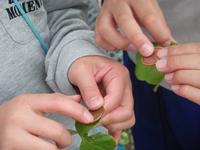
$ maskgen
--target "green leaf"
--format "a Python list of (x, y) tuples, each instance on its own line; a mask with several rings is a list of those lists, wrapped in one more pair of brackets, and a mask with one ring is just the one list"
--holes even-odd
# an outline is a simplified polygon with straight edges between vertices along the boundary
[(102, 118), (100, 118), (94, 122), (90, 124), (85, 124), (78, 122), (75, 123), (75, 126), (77, 131), (81, 137), (83, 136), (87, 136), (89, 131), (93, 128), (96, 127), (96, 126), (100, 120)]
[(120, 139), (119, 144), (123, 145), (127, 145), (130, 141), (129, 142), (129, 137), (128, 133), (124, 132), (122, 132)]
[[(164, 79), (164, 74), (158, 71), (155, 65), (147, 66), (142, 63), (142, 57), (138, 52), (136, 55), (136, 64), (135, 73), (136, 77), (138, 80), (147, 82), (149, 84), (153, 85), (157, 85), (155, 89), (156, 90), (159, 86), (160, 82)], [(177, 43), (173, 41), (170, 46), (177, 45)], [(154, 41), (154, 46), (158, 46), (157, 45)]]
[(115, 150), (116, 145), (115, 141), (110, 135), (102, 133), (99, 132), (99, 133), (89, 136), (88, 133), (91, 129), (95, 128), (96, 126), (99, 122), (104, 113), (104, 108), (102, 108), (92, 113), (95, 118), (95, 121), (93, 123), (89, 124), (85, 124), (78, 122), (75, 123), (75, 125), (76, 129), (82, 140), (80, 148), (80, 150)]
[(144, 65), (142, 62), (142, 57), (138, 52), (136, 55), (136, 63), (135, 74), (138, 80), (142, 81), (146, 81), (148, 84), (155, 85), (159, 84), (164, 78), (164, 74), (160, 72), (157, 70), (155, 65), (149, 66)]
[(114, 150), (116, 146), (116, 144), (112, 137), (109, 135), (101, 133), (97, 133), (97, 134), (90, 136), (84, 137), (82, 140), (81, 147), (80, 145), (80, 150)]

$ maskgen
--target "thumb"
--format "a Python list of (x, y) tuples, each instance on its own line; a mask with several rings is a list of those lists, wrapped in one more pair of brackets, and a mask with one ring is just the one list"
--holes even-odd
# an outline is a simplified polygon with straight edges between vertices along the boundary
[[(95, 76), (94, 76), (92, 71), (89, 71), (89, 69), (85, 70), (87, 69), (81, 70), (80, 68), (79, 72), (80, 74), (73, 79), (75, 84), (79, 89), (85, 103), (91, 110), (95, 110), (99, 108), (104, 105), (104, 100), (98, 87), (97, 82), (95, 79)], [(82, 74), (82, 76), (79, 75)]]

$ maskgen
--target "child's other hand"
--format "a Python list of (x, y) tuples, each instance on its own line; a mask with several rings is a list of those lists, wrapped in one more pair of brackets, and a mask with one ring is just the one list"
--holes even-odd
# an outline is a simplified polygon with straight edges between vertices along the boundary
[(148, 56), (152, 54), (154, 50), (153, 46), (149, 39), (143, 34), (142, 27), (143, 27), (147, 30), (156, 42), (160, 44), (169, 45), (172, 38), (171, 34), (164, 17), (160, 8), (156, 0), (105, 0), (101, 10), (100, 14), (97, 19), (96, 28), (95, 30), (96, 34), (96, 40), (99, 45), (105, 49), (109, 50), (122, 49), (126, 49), (130, 50), (134, 49), (138, 49), (143, 56)]
[[(25, 94), (17, 97), (4, 104), (0, 105), (0, 149), (3, 150), (56, 150), (63, 148), (71, 144), (71, 139), (70, 135), (64, 127), (60, 124), (41, 115), (45, 112), (55, 112), (60, 113), (64, 115), (69, 116), (84, 123), (89, 123), (93, 121), (91, 115), (86, 108), (79, 104), (80, 96), (67, 96), (59, 94)], [(50, 143), (43, 139), (51, 140), (57, 144), (55, 145)]]
[(186, 44), (174, 46), (161, 50), (158, 54), (159, 58), (161, 58), (157, 63), (156, 65), (158, 70), (159, 70), (166, 73), (165, 80), (172, 86), (172, 90), (177, 94), (186, 98), (200, 105), (200, 43), (189, 43), (191, 44)]
[[(119, 131), (126, 128), (132, 127), (135, 121), (133, 109), (133, 99), (131, 83), (128, 70), (121, 64), (105, 57), (97, 56), (89, 56), (80, 58), (73, 63), (69, 71), (68, 76), (71, 83), (78, 87), (85, 103), (89, 108), (94, 110), (104, 106), (107, 115), (102, 119), (102, 124), (108, 127), (111, 132)], [(102, 95), (98, 87), (98, 83), (101, 83), (105, 92), (105, 96)]]

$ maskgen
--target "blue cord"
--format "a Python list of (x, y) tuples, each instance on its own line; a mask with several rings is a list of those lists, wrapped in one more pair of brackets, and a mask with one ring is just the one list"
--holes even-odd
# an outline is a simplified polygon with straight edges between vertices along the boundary
[(45, 43), (40, 34), (34, 26), (32, 22), (31, 21), (22, 8), (18, 1), (19, 0), (13, 0), (15, 4), (22, 16), (25, 21), (35, 36), (38, 40), (41, 46), (45, 53), (45, 55), (48, 51), (48, 48)]

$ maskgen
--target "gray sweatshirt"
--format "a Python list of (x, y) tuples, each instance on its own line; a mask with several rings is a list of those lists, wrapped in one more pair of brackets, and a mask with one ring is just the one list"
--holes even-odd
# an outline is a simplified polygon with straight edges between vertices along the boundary
[[(169, 25), (173, 35), (174, 35), (175, 39), (180, 43), (199, 42), (200, 42), (200, 0), (158, 0), (166, 18), (167, 22)], [(162, 86), (166, 88), (170, 89), (169, 85), (164, 82), (162, 82)], [(135, 60), (135, 55), (132, 51), (129, 55), (132, 59), (133, 60)]]
[[(46, 57), (37, 40), (27, 25), (14, 5), (12, 0), (1, 0), (0, 5), (0, 69), (1, 67), (0, 76), (0, 104), (22, 93), (49, 93), (53, 91), (60, 92), (68, 95), (75, 93), (67, 77), (67, 72), (71, 64), (78, 58), (89, 55), (96, 55), (105, 56), (105, 52), (96, 46), (93, 38), (94, 34), (89, 28), (87, 15), (88, 17), (89, 4), (90, 4), (88, 0), (21, 0), (19, 1), (22, 7), (35, 26), (39, 31), (42, 37), (50, 49)], [(68, 128), (74, 128), (74, 122), (70, 119), (66, 117), (53, 114), (49, 114), (50, 117), (64, 124)], [(71, 149), (78, 149), (79, 139), (75, 138)]]

